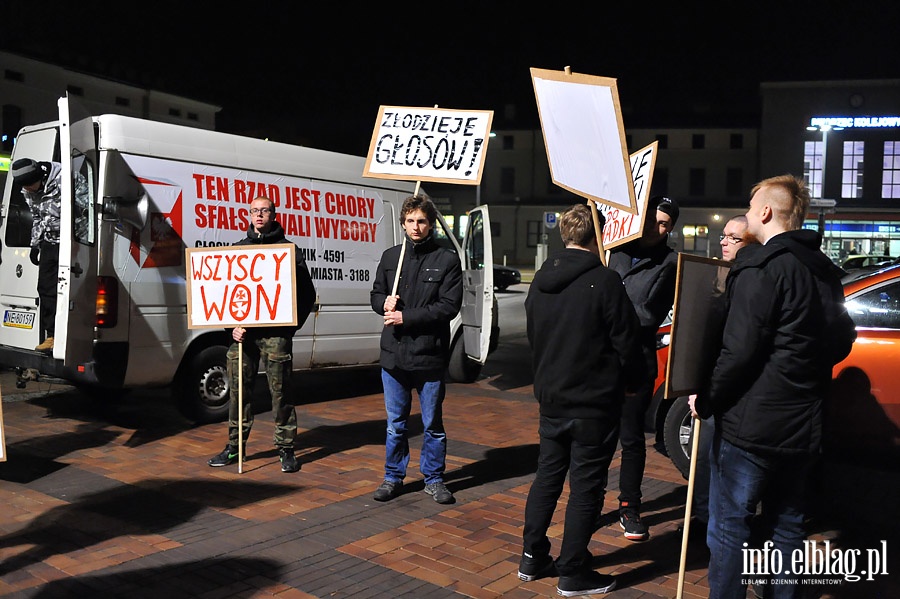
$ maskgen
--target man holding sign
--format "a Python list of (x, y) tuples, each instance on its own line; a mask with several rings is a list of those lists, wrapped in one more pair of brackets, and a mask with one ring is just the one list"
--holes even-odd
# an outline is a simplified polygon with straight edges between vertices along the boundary
[(404, 232), (403, 244), (385, 250), (379, 264), (370, 297), (373, 310), (383, 317), (384, 327), (381, 337), (381, 363), (387, 424), (385, 470), (384, 479), (374, 495), (375, 501), (388, 501), (400, 495), (409, 460), (408, 422), (414, 388), (418, 395), (424, 432), (420, 463), (420, 470), (425, 480), (425, 492), (442, 504), (453, 503), (454, 498), (443, 482), (446, 454), (446, 437), (442, 416), (442, 405), (445, 394), (444, 374), (449, 362), (451, 321), (462, 308), (462, 272), (458, 255), (436, 244), (433, 233), (438, 211), (429, 198), (417, 195), (406, 198), (401, 209), (400, 221)]
[[(238, 458), (238, 429), (243, 429), (243, 443), (245, 448), (253, 423), (252, 403), (249, 399), (261, 357), (263, 360), (270, 393), (275, 424), (274, 443), (278, 449), (283, 472), (296, 472), (301, 468), (294, 454), (294, 443), (297, 427), (297, 417), (290, 391), (292, 367), (292, 339), (294, 332), (303, 325), (315, 302), (316, 293), (307, 267), (301, 253), (298, 249), (295, 253), (295, 279), (297, 310), (297, 326), (245, 327), (238, 326), (232, 329), (233, 343), (227, 353), (227, 367), (230, 383), (228, 443), (223, 451), (208, 461), (210, 467), (221, 467), (235, 463)], [(275, 203), (265, 197), (257, 197), (250, 204), (250, 224), (245, 238), (233, 245), (246, 245), (287, 243), (282, 226), (275, 219)], [(243, 381), (243, 414), (238, 414), (238, 390)], [(237, 364), (242, 359), (242, 374)]]

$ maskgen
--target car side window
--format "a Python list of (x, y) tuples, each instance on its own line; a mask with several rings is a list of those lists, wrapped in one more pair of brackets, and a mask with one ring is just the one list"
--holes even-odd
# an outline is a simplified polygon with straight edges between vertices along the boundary
[(900, 283), (881, 286), (848, 300), (846, 306), (851, 317), (857, 326), (877, 328), (891, 328), (896, 329), (900, 328)]

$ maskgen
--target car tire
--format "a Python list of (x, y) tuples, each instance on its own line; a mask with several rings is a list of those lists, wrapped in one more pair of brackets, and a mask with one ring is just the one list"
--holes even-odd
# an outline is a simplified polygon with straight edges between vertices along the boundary
[(666, 451), (673, 463), (685, 479), (689, 478), (690, 464), (690, 458), (693, 428), (693, 420), (688, 403), (688, 397), (679, 397), (673, 402), (666, 415), (664, 426), (663, 438)]
[(450, 358), (448, 366), (448, 377), (451, 382), (468, 383), (472, 383), (476, 381), (482, 370), (482, 365), (468, 357), (465, 351), (465, 343), (461, 334), (452, 345)]
[[(221, 422), (227, 420), (230, 397), (230, 382), (227, 375), (226, 359), (227, 347), (214, 345), (199, 352), (190, 359), (174, 387), (178, 408), (185, 417), (198, 424)], [(249, 401), (250, 397), (243, 400)]]

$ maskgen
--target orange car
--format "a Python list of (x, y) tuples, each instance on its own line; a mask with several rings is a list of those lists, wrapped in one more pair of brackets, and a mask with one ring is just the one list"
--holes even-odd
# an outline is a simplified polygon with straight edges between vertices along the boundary
[[(857, 327), (858, 336), (848, 357), (833, 368), (833, 382), (825, 408), (826, 412), (824, 445), (826, 452), (865, 455), (867, 459), (896, 464), (900, 453), (900, 264), (860, 276), (844, 277), (845, 304)], [(663, 396), (668, 348), (669, 322), (659, 329), (657, 354), (659, 369), (656, 394), (649, 414), (651, 430), (657, 431), (657, 445), (661, 444), (676, 466), (686, 478), (689, 472), (691, 423), (686, 396), (667, 401)]]

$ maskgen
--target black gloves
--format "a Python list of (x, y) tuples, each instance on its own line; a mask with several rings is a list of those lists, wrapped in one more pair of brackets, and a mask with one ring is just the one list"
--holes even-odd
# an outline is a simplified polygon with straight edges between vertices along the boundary
[(32, 247), (30, 253), (29, 257), (31, 262), (35, 265), (39, 265), (39, 251), (40, 251), (38, 247)]

